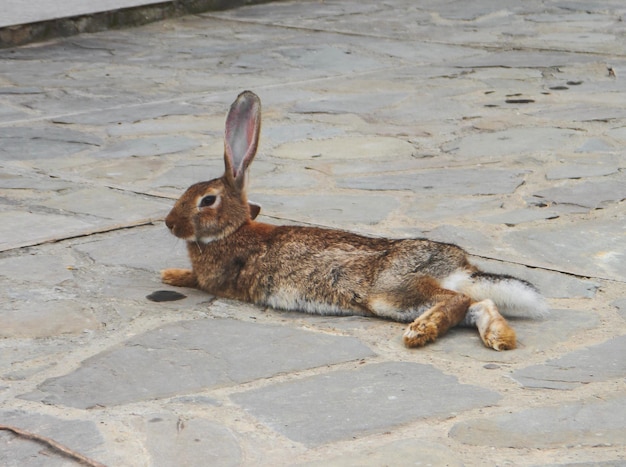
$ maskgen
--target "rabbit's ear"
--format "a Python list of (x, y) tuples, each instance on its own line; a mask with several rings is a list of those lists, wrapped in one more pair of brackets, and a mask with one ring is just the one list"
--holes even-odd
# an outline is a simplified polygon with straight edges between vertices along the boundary
[(248, 203), (250, 214), (251, 220), (254, 220), (259, 214), (261, 210), (261, 205), (250, 201), (248, 201)]
[(243, 91), (231, 106), (226, 120), (225, 139), (225, 165), (227, 178), (235, 183), (239, 189), (243, 189), (245, 184), (245, 174), (257, 151), (261, 120), (261, 102), (257, 95), (250, 91)]

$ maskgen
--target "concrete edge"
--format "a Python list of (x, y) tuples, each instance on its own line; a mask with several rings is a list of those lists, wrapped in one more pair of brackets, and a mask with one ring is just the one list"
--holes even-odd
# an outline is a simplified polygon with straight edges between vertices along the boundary
[(14, 25), (0, 28), (0, 48), (9, 48), (58, 38), (67, 37), (83, 33), (92, 33), (112, 29), (119, 29), (137, 26), (190, 14), (196, 14), (209, 11), (217, 11), (255, 4), (268, 3), (273, 0), (171, 0), (150, 4), (90, 14), (66, 17), (19, 25)]

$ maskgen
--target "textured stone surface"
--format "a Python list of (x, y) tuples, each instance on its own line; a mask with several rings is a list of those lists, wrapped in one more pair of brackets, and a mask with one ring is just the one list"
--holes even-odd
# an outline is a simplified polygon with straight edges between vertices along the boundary
[[(42, 432), (108, 465), (461, 465), (624, 465), (624, 338), (626, 334), (624, 212), (626, 109), (623, 102), (624, 56), (623, 0), (597, 2), (429, 1), (393, 0), (384, 4), (349, 0), (276, 2), (171, 19), (146, 26), (79, 35), (0, 51), (0, 421)], [(471, 260), (486, 271), (514, 275), (534, 283), (548, 299), (551, 312), (545, 320), (509, 319), (519, 342), (516, 350), (497, 353), (485, 347), (475, 328), (455, 328), (425, 348), (406, 350), (401, 339), (405, 324), (371, 318), (322, 316), (280, 311), (218, 298), (197, 290), (164, 286), (157, 273), (165, 267), (188, 267), (185, 242), (170, 235), (162, 219), (188, 185), (223, 174), (223, 133), (227, 108), (242, 89), (253, 89), (264, 102), (260, 150), (250, 169), (248, 196), (263, 205), (260, 220), (275, 224), (310, 224), (397, 238), (420, 236), (459, 244), (473, 255)], [(0, 465), (74, 465), (42, 447), (0, 430)], [(177, 301), (155, 302), (145, 298), (160, 290), (186, 296)], [(174, 1), (143, 11), (152, 19)], [(33, 5), (18, 2), (4, 15)]]
[(474, 195), (502, 194), (514, 191), (523, 181), (523, 174), (516, 171), (488, 169), (444, 169), (412, 174), (395, 174), (394, 176), (384, 175), (365, 177), (352, 177), (348, 179), (341, 179), (337, 182), (340, 187), (347, 188), (369, 190), (410, 190), (422, 193)]
[(0, 312), (0, 318), (3, 324), (0, 330), (0, 337), (39, 338), (55, 336), (65, 334), (78, 334), (99, 328), (101, 324), (91, 310), (83, 304), (74, 300), (58, 299), (53, 298), (49, 300), (35, 300), (17, 296), (10, 298)]
[(118, 221), (130, 219), (144, 220), (163, 218), (171, 206), (167, 203), (147, 197), (129, 195), (129, 194), (106, 188), (92, 188), (79, 190), (61, 195), (52, 200), (43, 202), (45, 206), (57, 209), (64, 212), (73, 212)]
[(553, 360), (549, 360), (542, 364), (521, 369), (514, 372), (512, 377), (525, 387), (533, 388), (537, 387), (555, 389), (573, 389), (583, 384), (587, 384), (594, 381), (602, 381), (619, 378), (626, 378), (626, 360), (624, 356), (626, 352), (626, 334), (609, 340), (601, 344), (578, 350)]
[(402, 465), (408, 463), (415, 463), (419, 465), (444, 465), (452, 467), (460, 467), (464, 465), (459, 455), (444, 445), (430, 442), (424, 439), (405, 439), (374, 448), (365, 449), (360, 452), (334, 457), (322, 461), (297, 464), (303, 467), (375, 467), (383, 465)]
[[(3, 424), (13, 426), (52, 439), (81, 454), (93, 457), (101, 455), (104, 441), (96, 425), (92, 422), (73, 419), (64, 419), (36, 413), (31, 413), (19, 410), (3, 410), (0, 414)], [(0, 431), (0, 459), (5, 467), (19, 467), (27, 465), (32, 467), (65, 466), (69, 464), (68, 459), (45, 445), (18, 437), (8, 431)]]
[(560, 447), (564, 445), (571, 447), (584, 445), (590, 447), (613, 446), (624, 446), (626, 438), (626, 417), (625, 398), (622, 396), (604, 400), (595, 399), (565, 404), (555, 407), (539, 407), (528, 409), (515, 413), (481, 419), (476, 419), (457, 424), (451, 429), (450, 436), (454, 439), (467, 444), (482, 446), (519, 448), (520, 447), (531, 447), (536, 449)]
[(320, 444), (363, 435), (387, 429), (393, 426), (429, 417), (446, 417), (463, 410), (495, 404), (500, 399), (496, 393), (480, 388), (459, 384), (454, 377), (442, 373), (427, 365), (398, 362), (369, 365), (353, 370), (340, 371), (242, 393), (232, 396), (234, 400), (265, 424), (294, 440), (310, 445)]
[[(373, 352), (353, 338), (329, 336), (283, 327), (219, 319), (181, 322), (159, 328), (132, 339), (120, 346), (86, 360), (80, 368), (70, 374), (48, 380), (40, 385), (37, 392), (24, 396), (31, 400), (41, 399), (50, 404), (58, 404), (82, 408), (117, 405), (147, 399), (166, 397), (179, 393), (186, 393), (245, 382), (260, 378), (267, 378), (283, 372), (295, 371), (372, 356)], [(318, 348), (326, 348), (324, 353), (319, 352)]]
[(145, 416), (143, 425), (149, 451), (151, 455), (151, 465), (162, 467), (177, 465), (213, 465), (222, 467), (242, 465), (242, 454), (235, 436), (225, 427), (206, 419), (198, 418), (186, 418), (167, 413), (156, 413)]
[(493, 273), (504, 274), (508, 274), (529, 281), (538, 288), (545, 297), (556, 298), (594, 298), (600, 287), (600, 283), (596, 281), (581, 278), (553, 271), (536, 268), (531, 268), (513, 264), (473, 257), (471, 262), (482, 270)]
[(82, 219), (59, 214), (30, 212), (19, 210), (0, 211), (0, 251), (8, 250), (51, 241), (67, 236), (77, 236), (94, 230), (92, 223)]
[[(90, 239), (74, 247), (77, 251), (87, 255), (90, 259), (99, 264), (114, 265), (122, 265), (128, 267), (155, 271), (168, 267), (188, 267), (190, 263), (187, 259), (186, 244), (170, 235), (166, 228), (143, 230), (139, 229), (128, 232), (121, 232), (111, 236)], [(125, 245), (124, 250), (117, 247), (121, 244)], [(158, 263), (154, 261), (155, 257), (159, 259)]]
[(623, 234), (626, 230), (626, 218), (621, 217), (607, 221), (582, 221), (574, 225), (546, 225), (517, 230), (506, 235), (505, 239), (510, 245), (514, 245), (522, 255), (528, 258), (532, 257), (535, 264), (548, 266), (552, 269), (573, 273), (583, 276), (598, 277), (622, 281), (626, 280), (626, 264), (624, 257), (626, 250), (626, 238)]
[(567, 145), (571, 139), (575, 139), (577, 132), (573, 130), (554, 128), (515, 128), (489, 133), (484, 133), (465, 137), (444, 146), (444, 150), (456, 153), (464, 157), (487, 157), (496, 158), (508, 155), (518, 155), (561, 149), (564, 143)]
[(263, 206), (263, 213), (273, 216), (279, 213), (289, 218), (302, 222), (312, 222), (324, 225), (342, 226), (347, 227), (354, 224), (376, 224), (389, 217), (391, 208), (398, 202), (392, 195), (383, 195), (377, 194), (370, 197), (365, 201), (359, 195), (346, 195), (342, 196), (319, 194), (302, 195), (295, 193), (289, 196), (271, 195), (255, 195), (253, 199)]
[(544, 320), (511, 319), (510, 323), (516, 332), (518, 348), (516, 352), (503, 352), (495, 354), (483, 345), (476, 329), (470, 328), (455, 328), (447, 335), (432, 345), (433, 350), (441, 352), (451, 356), (462, 355), (468, 356), (477, 361), (492, 362), (509, 362), (523, 364), (533, 353), (548, 351), (553, 348), (556, 344), (566, 342), (577, 335), (598, 328), (599, 320), (597, 315), (588, 311), (551, 309), (548, 317)]
[(552, 188), (535, 193), (535, 196), (544, 199), (548, 202), (563, 204), (570, 204), (595, 209), (606, 207), (607, 204), (621, 201), (626, 198), (626, 176), (602, 180), (592, 181)]
[(96, 157), (109, 159), (114, 158), (128, 157), (157, 156), (172, 153), (188, 151), (199, 146), (200, 143), (189, 138), (178, 136), (168, 136), (164, 137), (157, 137), (128, 140), (115, 144), (93, 154)]

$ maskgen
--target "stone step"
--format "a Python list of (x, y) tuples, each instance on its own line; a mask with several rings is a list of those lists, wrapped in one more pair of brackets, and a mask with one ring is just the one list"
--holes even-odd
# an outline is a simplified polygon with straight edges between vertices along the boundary
[(3, 13), (0, 17), (0, 48), (12, 47), (85, 33), (91, 33), (106, 30), (138, 26), (152, 22), (185, 15), (227, 9), (249, 4), (263, 3), (263, 0), (174, 0), (166, 1), (144, 0), (106, 0), (96, 1), (70, 0), (59, 2), (52, 0), (42, 0), (38, 2), (24, 2), (20, 0), (5, 0)]

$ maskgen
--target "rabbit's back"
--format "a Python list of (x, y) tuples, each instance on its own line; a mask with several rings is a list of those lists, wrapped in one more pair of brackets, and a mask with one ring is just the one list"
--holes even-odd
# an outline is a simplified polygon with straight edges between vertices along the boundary
[(464, 252), (456, 246), (419, 239), (392, 239), (367, 237), (347, 232), (307, 227), (275, 226), (251, 222), (226, 239), (199, 246), (190, 243), (189, 250), (200, 287), (215, 295), (238, 299), (283, 309), (308, 311), (312, 313), (338, 315), (359, 314), (381, 314), (373, 308), (372, 297), (396, 292), (402, 294), (410, 281), (427, 275), (440, 281), (467, 264)]

